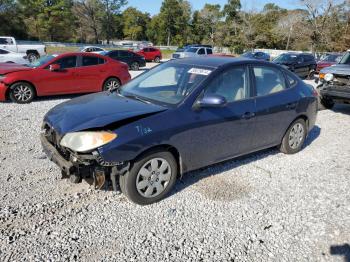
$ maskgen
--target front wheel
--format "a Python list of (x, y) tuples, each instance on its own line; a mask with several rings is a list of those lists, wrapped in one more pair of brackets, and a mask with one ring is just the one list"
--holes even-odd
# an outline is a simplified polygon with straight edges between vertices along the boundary
[(126, 195), (132, 202), (142, 205), (148, 205), (157, 202), (166, 197), (173, 187), (176, 181), (177, 173), (177, 164), (175, 158), (170, 152), (164, 151), (154, 151), (144, 155), (137, 160), (135, 162), (128, 173), (120, 177), (120, 185), (122, 193)]
[(301, 150), (306, 138), (307, 133), (307, 129), (305, 121), (303, 119), (299, 119), (294, 122), (291, 125), (283, 138), (282, 142), (280, 146), (280, 151), (286, 154), (294, 154), (300, 151)]
[(139, 70), (139, 66), (138, 62), (133, 62), (130, 67), (132, 69), (130, 70), (137, 71)]
[(118, 89), (121, 85), (120, 81), (119, 80), (119, 79), (113, 77), (108, 79), (104, 82), (103, 89), (103, 91), (112, 91)]
[(24, 82), (19, 82), (10, 86), (10, 91), (9, 96), (12, 101), (16, 103), (22, 104), (29, 103), (34, 99), (35, 95), (35, 91), (33, 87), (28, 83)]

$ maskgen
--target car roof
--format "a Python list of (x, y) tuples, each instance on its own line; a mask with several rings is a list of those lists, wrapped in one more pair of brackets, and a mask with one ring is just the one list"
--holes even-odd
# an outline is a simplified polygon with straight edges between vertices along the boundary
[(223, 66), (237, 64), (241, 64), (249, 62), (252, 62), (256, 64), (270, 64), (272, 63), (262, 61), (260, 60), (256, 60), (248, 58), (240, 57), (217, 56), (216, 56), (203, 56), (199, 57), (194, 57), (171, 60), (170, 63), (179, 64), (184, 64), (197, 66), (206, 67), (210, 67), (217, 68)]

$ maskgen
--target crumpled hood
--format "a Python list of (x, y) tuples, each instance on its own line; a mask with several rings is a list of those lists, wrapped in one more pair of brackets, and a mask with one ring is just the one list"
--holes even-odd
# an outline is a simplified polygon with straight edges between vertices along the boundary
[(104, 127), (127, 119), (140, 117), (166, 110), (166, 108), (164, 107), (152, 104), (148, 104), (132, 99), (126, 98), (115, 93), (105, 92), (101, 92), (101, 93), (86, 95), (68, 101), (58, 105), (49, 111), (45, 116), (44, 121), (52, 127), (61, 135), (63, 135), (69, 132), (73, 132)]
[(18, 64), (14, 63), (0, 63), (0, 75), (5, 74), (21, 71), (26, 71), (33, 70), (33, 68)]
[(328, 67), (325, 68), (320, 71), (320, 72), (325, 74), (329, 73), (343, 75), (350, 75), (350, 65), (348, 64), (335, 64), (335, 65)]

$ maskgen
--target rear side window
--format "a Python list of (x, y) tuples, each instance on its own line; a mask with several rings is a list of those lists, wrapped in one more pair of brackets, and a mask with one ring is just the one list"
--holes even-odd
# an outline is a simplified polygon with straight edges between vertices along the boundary
[(5, 45), (9, 45), (13, 44), (13, 43), (12, 39), (8, 38), (0, 38), (0, 44)]
[(205, 93), (219, 95), (224, 97), (228, 102), (232, 102), (241, 100), (249, 97), (248, 83), (247, 78), (247, 67), (235, 67), (227, 70), (222, 73), (213, 80), (209, 85)]
[(119, 56), (122, 57), (131, 57), (132, 55), (132, 53), (127, 51), (120, 50), (119, 52)]
[(70, 57), (65, 57), (54, 62), (55, 64), (59, 64), (61, 69), (75, 68), (77, 63), (77, 57), (75, 56), (68, 56)]
[(200, 48), (198, 51), (198, 55), (205, 55), (205, 49), (204, 48)]
[(297, 85), (297, 81), (295, 77), (290, 74), (289, 72), (285, 72), (288, 83), (290, 87), (293, 87)]
[(253, 71), (254, 71), (255, 81), (257, 96), (263, 96), (279, 92), (284, 90), (287, 88), (285, 78), (282, 72), (278, 69), (272, 67), (260, 66), (254, 66)]
[(212, 49), (208, 48), (207, 49), (207, 54), (210, 55), (208, 54), (213, 54), (213, 53)]
[(91, 66), (98, 65), (99, 63), (99, 58), (94, 56), (83, 56), (82, 59), (82, 66)]

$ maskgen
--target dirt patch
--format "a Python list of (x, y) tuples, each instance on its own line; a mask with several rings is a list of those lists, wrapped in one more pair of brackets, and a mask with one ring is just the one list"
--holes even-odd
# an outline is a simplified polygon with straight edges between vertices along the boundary
[(204, 178), (199, 181), (195, 186), (197, 191), (202, 194), (205, 198), (216, 201), (230, 202), (243, 197), (252, 190), (251, 188), (238, 179), (231, 176), (227, 176), (223, 175), (217, 175)]

